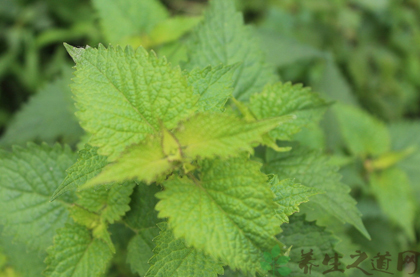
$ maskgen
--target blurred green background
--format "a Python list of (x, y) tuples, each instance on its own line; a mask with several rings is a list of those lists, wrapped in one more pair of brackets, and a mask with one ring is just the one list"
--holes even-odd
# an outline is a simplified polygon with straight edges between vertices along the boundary
[[(336, 249), (346, 256), (358, 249), (373, 255), (390, 251), (395, 257), (399, 251), (420, 250), (419, 239), (420, 229), (420, 0), (237, 0), (237, 6), (244, 14), (245, 21), (259, 39), (268, 61), (274, 65), (282, 81), (304, 84), (334, 103), (320, 125), (309, 126), (294, 139), (303, 146), (327, 152), (341, 169), (342, 181), (350, 186), (372, 240), (368, 241), (355, 230), (345, 225), (336, 226), (326, 220), (318, 219), (318, 224), (325, 226), (342, 240)], [(73, 63), (63, 47), (63, 42), (78, 46), (108, 44), (143, 46), (165, 56), (173, 63), (182, 66), (186, 56), (185, 44), (191, 31), (201, 20), (208, 1), (164, 0), (0, 0), (0, 146), (6, 149), (15, 144), (25, 145), (28, 141), (69, 144), (74, 148), (86, 139), (74, 115), (75, 109), (69, 87)], [(7, 238), (1, 237), (0, 246), (4, 253), (0, 255), (0, 276), (16, 276), (18, 271), (23, 276), (40, 276), (24, 270), (15, 253)], [(109, 276), (131, 276), (122, 258), (114, 263)], [(351, 276), (362, 276), (357, 271)]]

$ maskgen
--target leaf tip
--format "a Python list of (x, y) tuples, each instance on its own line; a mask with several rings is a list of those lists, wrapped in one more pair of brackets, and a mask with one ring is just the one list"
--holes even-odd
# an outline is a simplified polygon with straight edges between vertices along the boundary
[(63, 44), (68, 53), (76, 63), (80, 58), (85, 50), (86, 49), (82, 48), (75, 47), (71, 45), (64, 42)]

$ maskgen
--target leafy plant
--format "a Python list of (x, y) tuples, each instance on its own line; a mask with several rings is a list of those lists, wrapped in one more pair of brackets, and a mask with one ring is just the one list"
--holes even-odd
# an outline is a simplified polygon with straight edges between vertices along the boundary
[[(306, 276), (300, 258), (306, 253), (321, 261), (325, 257), (352, 253), (359, 248), (371, 253), (378, 247), (378, 226), (392, 226), (391, 234), (398, 234), (399, 250), (415, 240), (419, 193), (417, 163), (419, 142), (410, 133), (419, 129), (416, 121), (387, 124), (362, 110), (340, 70), (328, 52), (271, 33), (275, 21), (282, 17), (272, 13), (260, 22), (258, 39), (254, 28), (244, 24), (243, 16), (235, 7), (258, 12), (290, 8), (290, 2), (212, 0), (203, 15), (172, 14), (159, 0), (124, 1), (92, 0), (99, 17), (102, 39), (109, 46), (79, 47), (65, 43), (64, 47), (75, 63), (74, 76), (68, 91), (69, 71), (64, 67), (62, 77), (41, 89), (13, 118), (0, 142), (8, 150), (0, 151), (0, 276), (183, 276)], [(315, 85), (321, 95), (302, 85), (287, 82), (302, 77)], [(324, 276), (328, 262), (311, 268), (313, 276)], [(382, 215), (364, 224), (354, 196), (367, 216)], [(395, 118), (385, 109), (386, 105), (378, 104), (380, 117)], [(357, 276), (355, 271), (335, 272), (329, 276)], [(304, 60), (321, 60), (309, 67), (301, 66)], [(304, 10), (312, 8), (307, 2), (299, 0)], [(281, 55), (270, 52), (279, 47), (284, 51)], [(182, 0), (167, 5), (182, 6)], [(31, 262), (27, 265), (21, 262), (21, 256)], [(98, 37), (92, 36), (95, 45)]]

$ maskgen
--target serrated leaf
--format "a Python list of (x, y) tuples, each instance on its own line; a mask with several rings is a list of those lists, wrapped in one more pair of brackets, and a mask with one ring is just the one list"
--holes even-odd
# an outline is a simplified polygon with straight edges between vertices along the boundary
[(111, 224), (120, 219), (126, 212), (130, 210), (129, 204), (130, 202), (130, 197), (136, 184), (132, 182), (127, 182), (120, 184), (105, 185), (98, 187), (80, 191), (77, 194), (79, 198), (76, 202), (76, 205), (80, 206), (89, 211), (100, 215), (101, 219)]
[(263, 251), (268, 250), (278, 243), (272, 236), (280, 231), (279, 227), (280, 223), (275, 214), (276, 205), (273, 201), (273, 195), (266, 181), (266, 176), (259, 171), (260, 164), (240, 158), (225, 160), (206, 160), (200, 163), (200, 180), (193, 180), (186, 178), (172, 178), (164, 183), (165, 190), (155, 195), (161, 199), (156, 208), (159, 212), (159, 217), (169, 217), (169, 226), (173, 227), (173, 232), (177, 238), (185, 238), (186, 244), (204, 252), (215, 259), (219, 259), (233, 268), (237, 268), (254, 273), (259, 270)]
[(148, 186), (141, 184), (135, 188), (130, 205), (130, 210), (123, 219), (126, 224), (137, 233), (130, 241), (128, 246), (127, 261), (130, 265), (133, 272), (137, 272), (141, 276), (145, 275), (150, 266), (148, 262), (153, 255), (152, 249), (153, 250), (155, 246), (155, 242), (152, 240), (159, 234), (159, 230), (156, 224), (162, 220), (157, 218), (157, 211), (154, 209), (158, 199), (153, 196), (162, 189), (154, 185)]
[(71, 88), (75, 96), (78, 109), (77, 115), (83, 128), (92, 135), (88, 143), (99, 148), (98, 153), (107, 156), (110, 162), (119, 156), (127, 146), (143, 141), (147, 136), (160, 130), (160, 122), (168, 129), (173, 129), (179, 121), (185, 119), (195, 111), (198, 98), (193, 92), (179, 68), (172, 69), (164, 58), (158, 59), (154, 53), (150, 54), (140, 47), (134, 51), (130, 46), (124, 49), (111, 47), (107, 49), (101, 45), (96, 49), (88, 47), (86, 49), (73, 47), (66, 44), (66, 48), (76, 63), (76, 69), (74, 83)]
[(137, 232), (141, 230), (153, 227), (157, 227), (156, 224), (162, 221), (157, 216), (157, 211), (155, 210), (155, 206), (158, 202), (158, 199), (154, 195), (162, 190), (161, 188), (155, 185), (149, 186), (141, 183), (135, 188), (133, 193), (131, 197), (132, 199), (130, 203), (130, 209), (124, 217), (123, 220), (129, 227)]
[(111, 240), (110, 234), (107, 229), (108, 224), (112, 224), (120, 219), (130, 208), (129, 204), (135, 183), (127, 183), (106, 185), (78, 192), (78, 199), (75, 204), (75, 205), (70, 208), (70, 214), (75, 222), (92, 230), (93, 237), (101, 239), (109, 246), (114, 254), (116, 250)]
[(186, 157), (194, 159), (198, 156), (205, 158), (213, 157), (217, 156), (222, 157), (227, 157), (235, 155), (241, 151), (253, 152), (252, 142), (261, 143), (263, 140), (263, 135), (272, 129), (288, 120), (288, 118), (282, 118), (278, 117), (254, 122), (247, 122), (232, 115), (228, 114), (198, 114), (191, 118), (181, 125), (174, 133), (183, 148), (183, 152)]
[(143, 143), (128, 148), (118, 161), (110, 164), (98, 175), (94, 178), (90, 180), (81, 187), (83, 189), (93, 187), (100, 184), (114, 182), (122, 182), (126, 180), (131, 180), (135, 179), (149, 183), (153, 182), (158, 178), (170, 172), (177, 165), (176, 161), (169, 160), (163, 152), (161, 141), (161, 138), (152, 136)]
[[(251, 144), (261, 142), (264, 134), (278, 125), (284, 120), (281, 118), (274, 118), (253, 122), (247, 122), (233, 115), (217, 113), (199, 113), (180, 125), (172, 134), (164, 130), (160, 138), (157, 136), (150, 136), (144, 143), (130, 147), (116, 162), (109, 165), (97, 176), (86, 183), (82, 188), (87, 188), (100, 184), (110, 182), (120, 182), (135, 179), (149, 183), (167, 174), (177, 166), (184, 160), (189, 161), (197, 158), (222, 157), (236, 156), (243, 151), (253, 152), (253, 148)], [(165, 137), (171, 138), (165, 142)]]
[(109, 231), (108, 230), (108, 224), (104, 222), (99, 223), (96, 227), (92, 229), (92, 234), (94, 239), (100, 239), (107, 244), (107, 245), (113, 254), (117, 253), (114, 245), (111, 239), (111, 235)]
[(294, 213), (299, 212), (298, 206), (302, 203), (309, 201), (309, 197), (313, 196), (317, 194), (323, 193), (323, 191), (319, 189), (311, 187), (307, 187), (300, 184), (296, 184), (293, 179), (287, 179), (279, 181), (277, 176), (273, 176), (270, 182), (271, 189), (275, 195), (274, 201), (278, 204), (277, 213), (279, 217), (282, 222), (289, 222), (288, 217)]
[(224, 271), (221, 263), (213, 260), (199, 251), (191, 247), (187, 247), (183, 239), (176, 239), (170, 230), (168, 230), (166, 223), (159, 223), (160, 233), (155, 239), (156, 247), (153, 251), (155, 254), (150, 261), (151, 266), (146, 275), (146, 277), (163, 277), (167, 276), (180, 277), (193, 277), (197, 276), (208, 277), (216, 277)]
[[(231, 99), (232, 101), (238, 109), (244, 119), (248, 122), (253, 122), (257, 121), (257, 119), (255, 115), (251, 112), (248, 106), (232, 97)], [(273, 138), (267, 133), (262, 136), (262, 144), (267, 146), (275, 150), (280, 152), (284, 151), (288, 151), (292, 148), (290, 147), (278, 147), (278, 146), (275, 139)], [(290, 121), (295, 119), (295, 116), (287, 116), (283, 118), (287, 118), (289, 119), (284, 122)]]
[(67, 175), (64, 180), (60, 185), (55, 191), (51, 198), (51, 202), (54, 200), (65, 192), (75, 190), (84, 184), (89, 180), (94, 177), (101, 172), (104, 167), (108, 164), (107, 159), (105, 156), (98, 155), (97, 148), (93, 147), (89, 145), (85, 145), (85, 148), (79, 151), (78, 156), (77, 162), (68, 169), (67, 170)]
[(152, 227), (152, 228), (141, 230), (140, 233), (135, 235), (130, 241), (127, 250), (127, 263), (129, 263), (133, 272), (137, 273), (141, 276), (145, 276), (146, 273), (150, 267), (148, 262), (153, 255), (152, 249), (153, 250), (156, 243), (152, 241), (159, 233), (158, 227)]
[(284, 140), (291, 140), (293, 135), (299, 132), (304, 127), (312, 123), (320, 120), (327, 107), (327, 103), (316, 94), (311, 92), (309, 88), (303, 88), (302, 85), (293, 85), (290, 83), (276, 83), (276, 84), (266, 86), (262, 92), (251, 96), (249, 104), (249, 107), (251, 111), (259, 120), (267, 118), (289, 115), (294, 115), (295, 119), (289, 122), (283, 124), (270, 132), (270, 136), (275, 139)]
[(373, 172), (370, 176), (370, 183), (374, 196), (378, 201), (382, 211), (390, 218), (390, 220), (396, 223), (403, 228), (412, 241), (415, 239), (414, 228), (414, 224), (416, 209), (416, 203), (413, 197), (413, 191), (410, 185), (407, 175), (401, 169), (395, 168), (390, 168), (379, 172)]
[(188, 46), (189, 60), (186, 68), (191, 69), (196, 67), (203, 68), (210, 65), (217, 66), (220, 64), (229, 65), (234, 64), (239, 62), (241, 64), (234, 70), (234, 97), (243, 100), (247, 100), (252, 93), (261, 91), (265, 84), (277, 81), (273, 68), (266, 64), (264, 55), (259, 47), (259, 43), (256, 38), (248, 27), (244, 26), (242, 15), (238, 12), (236, 12), (234, 2), (230, 0), (215, 0), (210, 3), (210, 8), (205, 14), (204, 20), (196, 29), (192, 34), (192, 38)]
[(95, 228), (100, 222), (100, 218), (99, 214), (90, 211), (82, 207), (78, 206), (73, 206), (69, 208), (70, 214), (70, 215), (74, 221), (75, 222), (88, 228), (91, 229)]
[(354, 155), (365, 157), (369, 155), (380, 155), (390, 150), (390, 136), (386, 127), (385, 124), (361, 109), (354, 107), (340, 104), (333, 107), (340, 124), (340, 128), (347, 147)]
[(284, 178), (295, 178), (296, 182), (306, 186), (311, 187), (325, 191), (325, 193), (312, 196), (310, 201), (302, 206), (308, 207), (305, 212), (315, 215), (320, 215), (324, 213), (330, 214), (343, 223), (347, 222), (355, 226), (362, 234), (368, 238), (370, 237), (362, 222), (359, 210), (355, 207), (356, 202), (349, 194), (350, 188), (340, 182), (341, 177), (337, 172), (338, 168), (330, 163), (329, 159), (317, 151), (312, 151), (301, 148), (296, 148), (290, 152), (278, 153), (271, 151), (272, 156), (268, 162), (264, 165), (263, 171), (267, 173), (273, 173)]
[(0, 153), (0, 222), (5, 225), (5, 232), (8, 234), (13, 234), (16, 239), (27, 244), (30, 248), (44, 249), (52, 243), (51, 239), (55, 233), (56, 229), (62, 227), (68, 219), (68, 213), (66, 208), (74, 199), (70, 196), (50, 204), (49, 199), (55, 188), (61, 183), (65, 176), (65, 171), (69, 166), (73, 164), (76, 158), (69, 147), (62, 147), (58, 145), (51, 147), (45, 144), (39, 146), (34, 144), (28, 144), (27, 148), (17, 147), (13, 147), (13, 153), (3, 152)]
[(200, 98), (198, 102), (199, 109), (202, 111), (220, 111), (224, 106), (229, 97), (231, 97), (233, 92), (233, 72), (237, 65), (231, 65), (227, 66), (221, 65), (213, 67), (209, 66), (203, 69), (199, 69), (197, 68), (188, 73), (188, 84), (192, 86), (195, 94), (199, 94)]
[[(168, 13), (164, 6), (158, 0), (144, 0), (140, 1), (134, 0), (94, 0), (93, 3), (99, 14), (103, 31), (108, 42), (119, 44), (127, 42), (130, 42), (130, 38), (140, 37), (150, 33), (157, 24), (168, 17)], [(118, 21), (118, 25), (114, 23)]]
[(1, 145), (24, 145), (29, 141), (35, 141), (53, 143), (60, 139), (61, 142), (66, 143), (75, 144), (83, 132), (78, 123), (73, 111), (74, 107), (71, 98), (71, 92), (69, 87), (70, 79), (70, 70), (65, 72), (64, 76), (48, 84), (29, 99), (15, 115), (8, 125), (5, 132), (0, 141)]
[(75, 224), (77, 225), (67, 225), (63, 228), (58, 230), (57, 234), (54, 238), (54, 245), (48, 249), (48, 256), (46, 260), (47, 268), (44, 273), (46, 276), (57, 277), (75, 276), (80, 277), (96, 277), (101, 275), (106, 269), (107, 263), (112, 259), (112, 253), (108, 246), (103, 240), (93, 238), (91, 232), (85, 227)]
[[(324, 228), (317, 226), (315, 222), (310, 222), (306, 221), (304, 216), (299, 216), (295, 215), (290, 218), (289, 224), (282, 225), (283, 232), (278, 237), (285, 245), (293, 245), (290, 252), (290, 256), (291, 260), (287, 263), (285, 267), (290, 268), (293, 277), (302, 277), (310, 275), (304, 272), (304, 268), (300, 268), (303, 253), (307, 254), (312, 250), (313, 255), (310, 257), (314, 260), (308, 262), (319, 266), (317, 267), (312, 265), (311, 276), (323, 277), (325, 275), (322, 273), (333, 266), (325, 266), (321, 263), (327, 254), (330, 257), (334, 257), (335, 252), (334, 248), (338, 241), (339, 240)], [(339, 272), (331, 272), (327, 276), (346, 276)], [(345, 267), (342, 263), (339, 269), (345, 269)]]

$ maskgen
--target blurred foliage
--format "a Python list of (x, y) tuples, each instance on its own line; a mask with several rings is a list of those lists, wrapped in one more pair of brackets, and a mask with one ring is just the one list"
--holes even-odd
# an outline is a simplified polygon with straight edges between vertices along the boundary
[[(420, 250), (420, 125), (420, 0), (237, 0), (237, 5), (244, 13), (246, 22), (254, 25), (253, 32), (260, 41), (268, 62), (274, 65), (281, 80), (304, 83), (335, 103), (326, 114), (320, 125), (311, 125), (293, 138), (301, 144), (312, 149), (324, 149), (341, 169), (342, 181), (351, 186), (359, 208), (364, 215), (363, 220), (373, 240), (368, 241), (353, 228), (345, 225), (337, 225), (327, 216), (317, 219), (318, 224), (326, 227), (342, 240), (336, 249), (347, 257), (359, 249), (371, 255), (387, 251), (394, 253), (407, 250)], [(187, 56), (186, 47), (190, 32), (199, 22), (207, 1), (167, 0), (158, 1), (88, 0), (0, 0), (0, 136), (0, 146), (5, 147), (30, 141), (62, 142), (73, 145), (86, 140), (74, 117), (74, 107), (69, 88), (72, 63), (61, 43), (65, 42), (81, 46), (113, 43), (122, 45), (144, 46), (166, 56), (171, 63), (182, 65)], [(12, 238), (0, 236), (0, 276), (40, 276), (45, 253), (28, 252), (24, 245), (12, 243)], [(133, 233), (121, 224), (116, 224), (112, 230), (116, 239), (117, 256), (110, 267), (109, 276), (133, 276), (125, 262), (126, 246)], [(351, 276), (360, 276), (358, 271), (352, 271)], [(355, 262), (346, 257), (346, 264)]]
[[(371, 112), (388, 121), (401, 119), (405, 115), (419, 114), (420, 80), (417, 75), (420, 70), (420, 1), (401, 1), (379, 0), (370, 1), (360, 0), (320, 0), (316, 1), (306, 0), (272, 0), (270, 5), (265, 11), (265, 17), (260, 20), (260, 27), (265, 30), (269, 30), (279, 36), (294, 39), (298, 42), (332, 54), (338, 66), (344, 74), (356, 97), (362, 106)], [(295, 69), (295, 73), (291, 78), (312, 83), (319, 81), (320, 76), (315, 72), (306, 72), (302, 69)]]
[(94, 14), (89, 2), (84, 0), (61, 0), (59, 6), (55, 0), (0, 0), (0, 128), (4, 126), (12, 115), (22, 104), (31, 95), (61, 72), (63, 66), (70, 67), (71, 63), (62, 45), (62, 41), (71, 41), (77, 44), (98, 43), (99, 39)]

